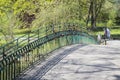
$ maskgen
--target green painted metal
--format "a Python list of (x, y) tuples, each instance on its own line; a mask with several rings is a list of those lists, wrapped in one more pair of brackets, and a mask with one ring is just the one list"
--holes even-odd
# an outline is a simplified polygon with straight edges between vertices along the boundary
[(13, 80), (18, 76), (27, 68), (34, 64), (36, 62), (40, 60), (44, 60), (49, 54), (51, 52), (59, 48), (67, 45), (83, 43), (88, 44), (92, 43), (93, 44), (97, 44), (97, 43), (96, 39), (92, 36), (91, 36), (85, 32), (79, 30), (75, 27), (71, 27), (74, 29), (72, 29), (69, 27), (65, 29), (60, 26), (56, 27), (53, 27), (55, 28), (51, 30), (51, 27), (50, 29), (47, 27), (43, 29), (45, 30), (39, 29), (33, 32), (23, 36), (11, 42), (0, 48), (1, 57), (0, 64), (0, 80)]

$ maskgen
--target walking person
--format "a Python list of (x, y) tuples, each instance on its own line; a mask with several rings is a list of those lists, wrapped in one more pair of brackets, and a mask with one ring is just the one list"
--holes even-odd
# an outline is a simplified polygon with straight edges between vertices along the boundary
[(101, 41), (101, 37), (100, 32), (97, 37), (98, 42), (100, 45)]
[(110, 31), (107, 27), (106, 32), (107, 30), (107, 39), (110, 39)]
[(104, 38), (106, 39), (110, 39), (110, 30), (107, 28), (105, 28), (104, 31)]
[(104, 33), (105, 45), (107, 44), (107, 41), (105, 40), (109, 39), (110, 41), (110, 31), (107, 27), (104, 29)]

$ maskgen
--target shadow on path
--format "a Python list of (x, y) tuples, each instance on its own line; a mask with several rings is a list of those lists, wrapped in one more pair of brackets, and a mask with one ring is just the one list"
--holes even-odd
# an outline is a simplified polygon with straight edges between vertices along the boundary
[(54, 57), (41, 67), (36, 71), (34, 75), (26, 77), (22, 76), (24, 77), (20, 77), (19, 79), (16, 80), (41, 80), (42, 77), (51, 69), (57, 64), (64, 58), (68, 55), (72, 53), (76, 50), (80, 48), (80, 47), (84, 47), (86, 45), (84, 45), (80, 44), (82, 45), (77, 45), (74, 47), (67, 49), (64, 50), (64, 52), (60, 53)]
[(117, 79), (115, 80), (120, 80), (120, 75), (115, 75), (113, 76)]

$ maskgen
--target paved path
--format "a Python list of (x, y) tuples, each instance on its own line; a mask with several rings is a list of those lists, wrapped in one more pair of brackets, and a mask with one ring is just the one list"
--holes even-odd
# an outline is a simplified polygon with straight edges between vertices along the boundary
[(20, 80), (120, 80), (120, 41), (116, 41), (118, 40), (114, 41), (109, 41), (108, 40), (107, 45), (84, 45), (80, 44), (68, 46), (62, 48), (58, 50), (53, 52), (52, 56), (49, 57), (46, 61), (41, 64), (37, 65), (32, 69), (27, 71), (24, 75), (22, 75)]

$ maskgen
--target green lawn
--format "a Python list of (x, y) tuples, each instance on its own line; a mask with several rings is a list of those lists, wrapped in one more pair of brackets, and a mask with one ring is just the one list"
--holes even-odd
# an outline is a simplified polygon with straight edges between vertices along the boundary
[(120, 36), (120, 29), (112, 29), (111, 32), (112, 35), (117, 34), (119, 34)]
[[(120, 26), (116, 28), (114, 27), (110, 29), (111, 35), (112, 38), (115, 39), (120, 39)], [(104, 31), (102, 30), (98, 30), (96, 31), (95, 32), (96, 36), (97, 36), (97, 34), (101, 33), (99, 34), (104, 35)]]
[[(120, 29), (110, 29), (111, 35), (120, 34)], [(103, 35), (104, 33), (104, 31), (98, 31), (96, 32), (95, 30), (95, 34), (98, 34), (99, 33)]]

